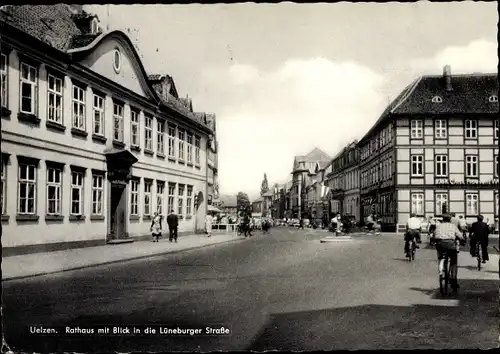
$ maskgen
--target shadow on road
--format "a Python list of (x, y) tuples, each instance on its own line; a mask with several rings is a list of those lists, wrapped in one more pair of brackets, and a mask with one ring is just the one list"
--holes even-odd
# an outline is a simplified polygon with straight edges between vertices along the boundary
[[(458, 306), (442, 306), (418, 304), (411, 306), (368, 305), (351, 307), (279, 314), (272, 315), (270, 320), (247, 349), (256, 351), (279, 350), (295, 351), (340, 349), (345, 350), (374, 349), (442, 349), (477, 348), (486, 349), (498, 347), (498, 282), (490, 280), (462, 280), (460, 292), (453, 298), (459, 300)], [(434, 299), (436, 290), (432, 289), (414, 289), (425, 293)]]

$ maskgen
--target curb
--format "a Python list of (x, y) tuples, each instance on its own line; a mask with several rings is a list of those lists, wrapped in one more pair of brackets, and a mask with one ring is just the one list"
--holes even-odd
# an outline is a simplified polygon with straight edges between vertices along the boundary
[(81, 266), (58, 270), (52, 271), (43, 272), (27, 275), (2, 278), (2, 282), (30, 278), (40, 276), (77, 270), (111, 264), (141, 259), (149, 258), (162, 255), (169, 254), (174, 254), (192, 250), (200, 248), (208, 247), (235, 242), (246, 240), (244, 239), (238, 239), (225, 241), (211, 244), (207, 245), (194, 246), (182, 249), (163, 252), (155, 254), (136, 256), (129, 258), (96, 263)]

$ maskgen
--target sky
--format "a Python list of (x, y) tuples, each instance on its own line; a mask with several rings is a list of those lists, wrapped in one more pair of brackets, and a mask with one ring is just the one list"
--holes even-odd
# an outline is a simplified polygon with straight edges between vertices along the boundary
[(147, 73), (167, 73), (172, 76), (180, 95), (192, 97), (194, 111), (215, 113), (217, 117), (217, 139), (219, 143), (219, 185), (221, 194), (248, 193), (252, 200), (258, 196), (264, 172), (270, 184), (283, 182), (290, 178), (294, 156), (306, 154), (317, 146), (333, 157), (352, 140), (362, 138), (388, 104), (405, 87), (422, 74), (442, 74), (443, 65), (450, 65), (452, 73), (497, 72), (497, 26), (498, 18), (496, 2), (453, 2), (433, 3), (421, 1), (417, 3), (359, 3), (305, 4), (283, 3), (278, 4), (150, 5), (131, 5), (85, 6), (86, 10), (98, 15), (102, 26), (111, 30), (120, 29), (127, 33), (136, 45)]

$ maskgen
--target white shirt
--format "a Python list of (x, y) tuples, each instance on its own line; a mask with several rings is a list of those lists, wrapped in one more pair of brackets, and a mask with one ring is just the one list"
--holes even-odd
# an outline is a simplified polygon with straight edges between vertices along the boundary
[(462, 227), (466, 227), (467, 225), (466, 220), (462, 218), (460, 219), (459, 220), (459, 226)]
[(419, 230), (421, 227), (421, 220), (416, 217), (412, 217), (408, 219), (407, 224), (408, 229), (413, 230)]

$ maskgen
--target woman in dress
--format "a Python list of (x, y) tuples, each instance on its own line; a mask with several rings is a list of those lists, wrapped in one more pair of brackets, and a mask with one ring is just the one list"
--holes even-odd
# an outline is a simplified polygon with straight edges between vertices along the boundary
[(151, 230), (153, 239), (152, 242), (158, 242), (158, 240), (161, 235), (162, 226), (161, 223), (161, 216), (157, 213), (159, 212), (155, 212), (153, 217), (152, 222), (150, 229)]
[(210, 213), (207, 213), (205, 221), (206, 232), (209, 238), (210, 236), (211, 238), (212, 228), (213, 219)]

